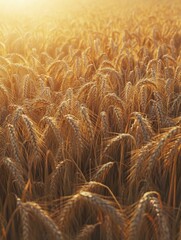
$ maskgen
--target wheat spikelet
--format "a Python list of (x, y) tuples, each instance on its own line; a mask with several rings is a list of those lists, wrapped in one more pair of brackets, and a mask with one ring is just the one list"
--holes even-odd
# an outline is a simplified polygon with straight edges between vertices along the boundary
[(12, 53), (8, 55), (12, 62), (17, 62), (18, 63), (20, 59), (20, 64), (22, 61), (23, 64), (28, 65), (28, 64), (26, 60), (21, 54), (16, 53)]
[(106, 83), (106, 79), (101, 77), (100, 91), (100, 95), (101, 93), (103, 97), (104, 96), (106, 92), (107, 84)]
[(154, 150), (150, 157), (147, 169), (146, 168), (146, 173), (147, 173), (149, 177), (152, 172), (153, 167), (154, 165), (154, 161), (159, 158), (160, 155), (163, 148), (167, 142), (168, 141), (172, 138), (177, 134), (180, 133), (181, 129), (180, 127), (175, 127), (173, 128), (166, 133), (160, 140), (157, 145), (157, 146)]
[(87, 64), (88, 66), (89, 60), (88, 62), (88, 57), (85, 51), (82, 52), (83, 65), (83, 69), (86, 69)]
[(103, 110), (100, 114), (101, 126), (101, 130), (104, 136), (106, 136), (106, 135), (109, 131), (109, 126), (107, 113), (104, 111)]
[(86, 107), (82, 106), (81, 105), (80, 111), (81, 109), (81, 113), (86, 124), (89, 136), (90, 143), (91, 142), (92, 142), (94, 138), (94, 133), (92, 123), (89, 116), (88, 109)]
[(17, 186), (20, 190), (22, 194), (23, 191), (25, 186), (25, 182), (23, 178), (23, 175), (21, 166), (16, 163), (9, 158), (8, 159), (7, 157), (2, 159), (2, 164), (4, 165), (8, 172), (10, 174), (17, 185)]
[(107, 103), (109, 105), (115, 105), (119, 107), (124, 111), (125, 111), (125, 103), (114, 93), (109, 93), (105, 95), (103, 99), (101, 104), (102, 108), (106, 107)]
[(48, 86), (49, 86), (52, 91), (56, 90), (55, 89), (55, 83), (53, 78), (51, 77), (46, 77), (46, 81)]
[(161, 59), (164, 53), (163, 50), (163, 45), (160, 45), (157, 50), (157, 58), (158, 60)]
[(156, 89), (157, 87), (155, 83), (156, 82), (151, 81), (153, 80), (145, 79), (141, 79), (143, 80), (139, 80), (136, 85), (138, 88), (139, 88), (144, 85), (150, 86)]
[(21, 220), (22, 224), (22, 234), (23, 240), (29, 240), (30, 238), (30, 225), (29, 220), (28, 213), (26, 209), (25, 207), (24, 209), (24, 205), (20, 199), (17, 199), (17, 206), (19, 207), (20, 211)]
[(62, 176), (61, 177), (62, 173), (64, 167), (65, 168), (69, 162), (69, 160), (63, 160), (65, 161), (61, 161), (56, 167), (56, 168), (53, 172), (52, 177), (51, 175), (50, 188), (51, 197), (52, 195), (53, 197), (56, 196), (57, 190), (58, 186), (59, 188), (60, 179)]
[(78, 120), (72, 115), (70, 114), (68, 114), (64, 116), (64, 119), (68, 122), (72, 129), (74, 133), (75, 138), (79, 144), (81, 152), (83, 148), (82, 136), (81, 138), (81, 133)]
[(160, 102), (154, 101), (153, 99), (152, 103), (153, 101), (153, 105), (156, 116), (158, 128), (158, 130), (159, 132), (161, 128), (164, 124), (164, 119), (162, 110)]
[(89, 92), (90, 86), (91, 88), (94, 84), (95, 86), (95, 83), (90, 81), (90, 82), (85, 83), (84, 85), (80, 87), (77, 94), (77, 98), (80, 99), (84, 97), (86, 96), (84, 95), (87, 95), (88, 90)]
[(167, 240), (171, 239), (170, 238), (170, 231), (165, 217), (163, 213), (162, 204), (161, 200), (158, 198), (154, 197), (150, 197), (149, 202), (150, 207), (152, 208), (155, 213), (156, 217), (155, 215), (156, 220), (158, 223), (158, 229), (160, 237), (160, 239)]
[(125, 89), (125, 99), (127, 103), (130, 99), (130, 98), (132, 91), (132, 84), (129, 80), (126, 84)]
[(161, 59), (160, 58), (157, 62), (157, 76), (160, 77), (162, 76), (163, 63)]
[(143, 146), (138, 150), (138, 152), (135, 151), (135, 152), (132, 157), (132, 166), (130, 170), (129, 181), (133, 183), (136, 179), (136, 182), (142, 174), (142, 169), (144, 169), (144, 161), (149, 158), (150, 154), (150, 151), (152, 151), (154, 143), (152, 141)]
[(164, 77), (165, 79), (172, 78), (173, 77), (171, 73), (171, 69), (169, 67), (165, 67), (164, 70)]
[(98, 94), (97, 87), (95, 84), (93, 85), (92, 85), (87, 95), (86, 104), (89, 106), (90, 103), (92, 105), (93, 102), (95, 102), (97, 94)]
[(131, 56), (127, 57), (129, 56), (124, 56), (121, 60), (121, 68), (123, 71), (129, 69), (134, 69), (134, 61), (132, 57)]
[(141, 78), (141, 71), (139, 67), (140, 66), (135, 66), (135, 73), (136, 81), (138, 81), (138, 83)]
[(11, 146), (12, 146), (13, 152), (15, 159), (17, 162), (18, 163), (21, 165), (22, 163), (20, 156), (20, 154), (17, 141), (16, 132), (14, 126), (10, 124), (7, 125), (9, 126), (7, 126), (9, 134)]
[(108, 67), (106, 68), (104, 68), (100, 69), (98, 73), (99, 73), (105, 77), (107, 75), (108, 75), (110, 80), (110, 83), (113, 87), (112, 83), (113, 85), (113, 81), (114, 81), (116, 86), (119, 86), (120, 85), (120, 81), (121, 77), (119, 72), (112, 68)]
[(109, 61), (107, 60), (105, 60), (101, 63), (100, 68), (101, 69), (106, 68), (110, 68), (114, 69), (114, 68), (113, 64)]
[(131, 126), (130, 130), (129, 131), (130, 135), (131, 133), (135, 138), (137, 145), (137, 146), (141, 146), (142, 144), (145, 140), (146, 139), (142, 138), (143, 134), (142, 130), (137, 120), (135, 120)]
[[(45, 121), (48, 126), (49, 127), (50, 127), (54, 134), (58, 142), (60, 143), (62, 142), (62, 138), (61, 137), (60, 132), (56, 125), (55, 119), (50, 117), (44, 117), (41, 121), (41, 122)], [(45, 137), (46, 139), (46, 136)]]
[(66, 100), (68, 101), (62, 101), (60, 105), (58, 107), (57, 111), (55, 115), (56, 116), (58, 120), (62, 118), (62, 116), (63, 116), (69, 112), (70, 110), (70, 100)]
[(23, 95), (25, 99), (28, 98), (32, 98), (33, 94), (33, 89), (31, 83), (30, 76), (28, 73), (24, 78), (23, 94)]
[(45, 87), (41, 94), (40, 93), (40, 97), (42, 97), (48, 99), (48, 100), (51, 99), (51, 95), (50, 88), (49, 87)]
[(107, 155), (106, 154), (111, 147), (114, 147), (114, 145), (121, 142), (121, 141), (130, 140), (135, 144), (136, 144), (134, 137), (132, 135), (124, 133), (122, 133), (117, 136), (111, 139), (107, 145), (106, 146), (104, 150), (103, 155)]
[(169, 231), (165, 218), (162, 213), (162, 209), (161, 202), (159, 202), (158, 197), (160, 196), (155, 197), (154, 195), (156, 194), (157, 196), (157, 193), (152, 192), (148, 192), (143, 195), (143, 196), (136, 207), (135, 212), (131, 221), (129, 228), (129, 240), (134, 239), (137, 237), (140, 231), (143, 221), (145, 212), (148, 211), (150, 211), (152, 209), (155, 211), (156, 215), (156, 220), (157, 220), (159, 224), (158, 228), (160, 231), (160, 239), (166, 239), (164, 240), (170, 239), (170, 235)]
[(80, 231), (80, 233), (76, 236), (75, 240), (79, 240), (90, 239), (92, 238), (90, 238), (92, 233), (93, 233), (95, 229), (99, 224), (98, 222), (97, 224), (91, 225), (85, 225)]
[(53, 221), (44, 210), (42, 210), (40, 206), (37, 204), (33, 202), (28, 202), (24, 203), (21, 203), (20, 208), (21, 208), (29, 214), (27, 215), (34, 215), (37, 219), (38, 220), (45, 226), (48, 231), (48, 234), (53, 237), (53, 239), (59, 240), (64, 239), (64, 238), (61, 232)]
[(167, 149), (169, 150), (166, 155), (164, 159), (164, 167), (167, 168), (173, 163), (169, 160), (172, 159), (175, 155), (176, 157), (177, 152), (179, 152), (179, 148), (181, 144), (181, 138), (179, 138), (174, 141), (174, 146), (171, 146), (171, 149)]
[(73, 195), (71, 199), (68, 200), (66, 204), (63, 208), (61, 212), (59, 223), (61, 227), (62, 232), (63, 232), (68, 224), (70, 217), (72, 217), (72, 215), (74, 211), (75, 208), (76, 210), (76, 206), (77, 208), (81, 197), (79, 194), (74, 194), (76, 195)]
[(34, 128), (32, 121), (25, 115), (23, 115), (25, 114), (21, 115), (22, 119), (26, 126), (28, 134), (29, 134), (30, 140), (34, 150), (35, 154), (36, 161), (37, 159), (38, 161), (40, 157), (40, 153), (38, 143), (38, 139), (35, 131)]
[(133, 70), (131, 71), (130, 72), (128, 77), (128, 81), (132, 83), (133, 84), (134, 84), (136, 80), (135, 71)]
[(140, 104), (142, 112), (145, 112), (147, 105), (148, 94), (147, 87), (143, 85), (140, 89)]
[(150, 136), (151, 138), (154, 134), (154, 133), (150, 124), (147, 119), (143, 118), (141, 114), (137, 112), (133, 112), (132, 115), (136, 115), (135, 116), (141, 128), (144, 139), (146, 141), (150, 140)]
[(78, 57), (76, 57), (74, 65), (74, 71), (76, 75), (76, 76), (78, 79), (81, 75), (82, 67), (81, 63), (81, 59)]
[(177, 66), (175, 70), (174, 77), (175, 80), (178, 79), (179, 75), (181, 71), (181, 66)]
[(171, 107), (171, 111), (170, 112), (175, 114), (177, 116), (179, 113), (180, 115), (181, 101), (181, 95), (179, 94), (174, 100)]
[(44, 79), (41, 77), (39, 77), (38, 82), (39, 87), (41, 95), (43, 93), (46, 87)]
[(94, 64), (89, 64), (86, 68), (85, 74), (84, 75), (85, 79), (87, 79), (91, 78), (91, 77), (93, 74), (95, 70), (95, 68)]
[(49, 101), (44, 99), (45, 98), (35, 98), (37, 99), (33, 100), (32, 105), (33, 109), (42, 109), (48, 106), (49, 105)]
[(151, 68), (151, 77), (153, 81), (156, 81), (156, 69), (155, 68)]
[(68, 71), (68, 67), (66, 62), (62, 60), (56, 60), (54, 61), (48, 66), (47, 71), (50, 75), (52, 75), (54, 70), (57, 69), (56, 72), (63, 69), (63, 68), (67, 69), (65, 70)]
[(147, 67), (146, 71), (148, 72), (150, 68), (154, 67), (155, 68), (156, 68), (157, 62), (157, 60), (155, 59), (151, 59), (147, 65)]
[(166, 54), (162, 56), (162, 59), (166, 59), (168, 61), (169, 59), (172, 64), (173, 62), (173, 65), (177, 65), (177, 64), (174, 58), (168, 54)]
[(11, 63), (11, 67), (15, 69), (20, 75), (25, 73), (26, 74), (32, 76), (34, 78), (36, 78), (36, 73), (33, 68), (29, 67), (31, 66), (26, 66), (21, 63)]
[(100, 64), (104, 61), (105, 61), (109, 58), (107, 56), (104, 52), (102, 53), (98, 56), (97, 62)]
[(119, 132), (124, 132), (124, 121), (123, 117), (124, 115), (121, 109), (117, 107), (113, 107), (113, 111), (116, 117), (117, 123), (119, 130)]
[(70, 100), (72, 103), (73, 97), (74, 96), (73, 89), (72, 88), (68, 88), (66, 91), (65, 96), (65, 101)]
[(93, 194), (89, 192), (82, 191), (78, 194), (80, 194), (81, 198), (87, 202), (88, 202), (96, 208), (97, 208), (103, 212), (104, 214), (109, 216), (114, 223), (119, 223), (118, 227), (119, 226), (121, 227), (122, 235), (123, 237), (124, 235), (124, 231), (125, 225), (124, 218), (123, 214), (111, 205), (110, 206), (109, 202), (103, 199), (99, 196), (95, 194)]
[(109, 171), (112, 167), (114, 164), (114, 162), (110, 162), (103, 164), (95, 174), (92, 178), (91, 181), (95, 181), (100, 182), (98, 181), (102, 182), (105, 178)]
[(24, 115), (24, 111), (22, 107), (20, 105), (18, 108), (17, 106), (16, 112), (15, 110), (13, 122), (15, 126), (17, 125), (18, 121), (20, 118), (23, 113)]
[(173, 93), (174, 87), (174, 83), (173, 79), (170, 78), (166, 80), (165, 88), (167, 97), (169, 98), (169, 96)]
[[(71, 84), (69, 83), (74, 76), (74, 72), (72, 70), (68, 70), (64, 76), (62, 81), (61, 82), (61, 88), (60, 86), (61, 90), (61, 91), (65, 91), (67, 89), (67, 85)], [(61, 70), (59, 74), (57, 74), (56, 79), (60, 79), (62, 77), (60, 76), (59, 76), (61, 72)]]

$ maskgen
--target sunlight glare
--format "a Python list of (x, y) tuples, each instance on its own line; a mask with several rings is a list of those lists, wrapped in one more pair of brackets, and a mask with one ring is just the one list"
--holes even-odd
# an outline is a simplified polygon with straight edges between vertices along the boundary
[(31, 10), (35, 9), (35, 8), (41, 4), (49, 2), (46, 0), (38, 0), (40, 1), (36, 0), (0, 0), (0, 7), (6, 11), (11, 12), (19, 12)]

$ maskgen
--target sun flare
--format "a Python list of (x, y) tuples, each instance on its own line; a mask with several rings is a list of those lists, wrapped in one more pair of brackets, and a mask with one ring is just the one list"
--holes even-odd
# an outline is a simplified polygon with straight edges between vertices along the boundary
[[(49, 11), (53, 9), (56, 10), (63, 10), (76, 8), (76, 7), (82, 5), (80, 4), (82, 0), (75, 1), (73, 0), (50, 0), (52, 1), (46, 0), (0, 0), (0, 10), (9, 13), (13, 14), (16, 13), (20, 13), (20, 14), (29, 12), (31, 13), (37, 10), (41, 13)], [(88, 0), (85, 1), (88, 2)]]
[(0, 1), (2, 5), (4, 5), (6, 7), (16, 7), (14, 6), (19, 7), (23, 7), (29, 5), (34, 4), (37, 2), (34, 0), (3, 0), (1, 1)]
[(48, 3), (48, 1), (46, 0), (39, 0), (41, 1), (33, 0), (0, 0), (0, 5), (1, 9), (4, 9), (5, 11), (12, 12), (20, 12), (20, 13), (22, 12), (36, 9), (37, 7), (43, 4), (44, 5)]

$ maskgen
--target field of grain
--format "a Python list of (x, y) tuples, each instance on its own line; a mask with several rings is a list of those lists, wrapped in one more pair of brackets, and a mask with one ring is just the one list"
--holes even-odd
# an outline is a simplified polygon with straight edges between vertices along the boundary
[(84, 2), (70, 10), (70, 6), (64, 6), (68, 10), (56, 9), (46, 10), (44, 14), (20, 12), (6, 14), (2, 11), (0, 22), (0, 240), (181, 240), (181, 3), (174, 1), (147, 2), (113, 0), (105, 2), (100, 0), (89, 5)]

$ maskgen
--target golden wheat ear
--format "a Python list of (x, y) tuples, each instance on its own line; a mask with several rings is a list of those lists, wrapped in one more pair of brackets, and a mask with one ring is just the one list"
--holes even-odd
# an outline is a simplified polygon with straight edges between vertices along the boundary
[[(93, 222), (94, 220), (97, 215), (97, 219), (103, 219), (107, 216), (110, 219), (111, 225), (115, 227), (115, 232), (119, 235), (120, 239), (124, 239), (125, 233), (125, 217), (123, 213), (122, 209), (118, 209), (115, 207), (113, 205), (110, 201), (106, 200), (103, 196), (81, 190), (81, 191), (77, 193), (78, 194), (72, 196), (72, 198), (68, 200), (64, 207), (59, 220), (59, 223), (61, 227), (61, 230), (67, 232), (68, 230), (68, 225), (72, 224), (76, 226), (77, 221), (77, 217), (84, 218), (81, 220), (85, 221), (87, 219), (87, 215), (81, 215), (84, 214), (84, 209), (87, 209), (85, 213), (91, 211), (90, 213), (93, 218), (92, 220)], [(80, 210), (77, 212), (78, 208)], [(119, 223), (118, 225), (116, 224)]]
[(1, 168), (3, 166), (6, 172), (6, 173), (11, 179), (12, 180), (9, 184), (9, 185), (14, 184), (17, 188), (17, 194), (19, 190), (19, 194), (17, 195), (21, 195), (22, 194), (25, 187), (25, 181), (23, 175), (23, 170), (21, 165), (15, 161), (10, 158), (6, 157), (5, 157), (1, 160), (0, 165)]
[[(17, 205), (19, 209), (21, 218), (22, 229), (23, 239), (24, 239), (26, 240), (31, 239), (31, 234), (32, 228), (31, 230), (32, 223), (31, 225), (30, 223), (34, 217), (36, 219), (34, 223), (32, 224), (37, 224), (36, 223), (40, 224), (39, 229), (36, 229), (37, 234), (39, 233), (37, 232), (44, 229), (42, 228), (45, 228), (48, 236), (53, 239), (59, 240), (63, 240), (64, 238), (63, 234), (62, 233), (54, 222), (44, 210), (37, 204), (33, 202), (23, 202), (19, 199), (17, 199)], [(43, 234), (43, 232), (41, 232), (38, 234)]]
[(106, 163), (101, 166), (100, 165), (97, 171), (93, 176), (91, 180), (92, 181), (103, 182), (107, 175), (110, 169), (113, 167), (114, 163), (115, 162), (110, 162)]
[(91, 239), (89, 240), (93, 239), (91, 237), (98, 225), (99, 227), (100, 223), (95, 223), (97, 224), (92, 224), (83, 226), (83, 227), (77, 235), (75, 239), (76, 240), (82, 240), (87, 239), (87, 240)]
[(27, 132), (30, 138), (30, 141), (32, 145), (35, 159), (36, 159), (36, 161), (40, 160), (41, 156), (40, 153), (40, 149), (38, 143), (38, 137), (33, 123), (29, 117), (27, 115), (23, 114), (22, 116), (21, 114), (21, 117), (26, 127)]
[(16, 131), (13, 125), (9, 124), (8, 124), (7, 128), (10, 141), (10, 143), (12, 147), (14, 157), (18, 164), (22, 165), (22, 160), (20, 156), (19, 145), (18, 143)]
[[(136, 238), (141, 235), (140, 234), (141, 227), (144, 221), (143, 221), (146, 216), (148, 219), (148, 224), (150, 225), (151, 224), (158, 238), (159, 239), (169, 240), (170, 238), (170, 231), (168, 223), (165, 215), (160, 197), (158, 193), (154, 192), (146, 192), (140, 200), (136, 206), (134, 211), (133, 216), (130, 222), (129, 231), (129, 238), (127, 239), (131, 240)], [(153, 234), (151, 231), (150, 233), (151, 237)]]
[(81, 106), (80, 111), (80, 112), (85, 123), (87, 132), (88, 132), (89, 140), (90, 143), (93, 143), (94, 135), (94, 131), (92, 123), (90, 119), (89, 113), (87, 108), (83, 106)]

